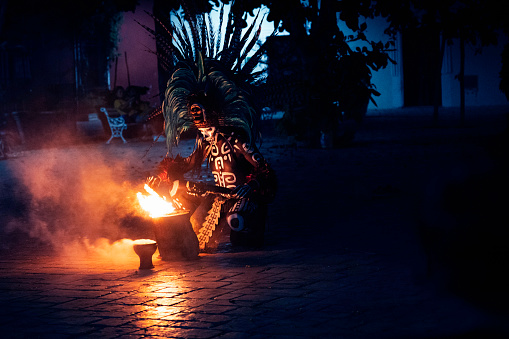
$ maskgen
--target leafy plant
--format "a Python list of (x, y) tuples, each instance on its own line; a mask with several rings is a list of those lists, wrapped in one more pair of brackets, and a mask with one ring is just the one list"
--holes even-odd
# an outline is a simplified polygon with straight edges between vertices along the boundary
[[(368, 2), (322, 0), (319, 7), (317, 1), (309, 1), (308, 5), (296, 0), (290, 10), (285, 12), (277, 2), (264, 3), (271, 9), (268, 19), (281, 24), (281, 28), (290, 32), (290, 52), (301, 59), (292, 71), (294, 77), (299, 75), (306, 85), (297, 90), (301, 97), (305, 97), (304, 106), (296, 109), (293, 100), (296, 96), (285, 96), (286, 102), (277, 104), (286, 107), (285, 115), (281, 123), (288, 134), (294, 135), (299, 139), (305, 140), (312, 145), (317, 143), (319, 135), (326, 130), (333, 134), (338, 134), (342, 122), (352, 120), (357, 124), (361, 122), (370, 100), (376, 105), (375, 97), (380, 95), (372, 82), (372, 72), (386, 67), (391, 60), (388, 53), (394, 45), (392, 40), (386, 43), (369, 40), (366, 35), (367, 26), (365, 22), (360, 23), (360, 18), (374, 18), (375, 8)], [(278, 86), (274, 82), (286, 83), (289, 79), (282, 78), (274, 80), (269, 65), (268, 86)], [(337, 17), (343, 20), (352, 34), (346, 35), (339, 27)], [(354, 48), (354, 44), (360, 46)], [(289, 82), (294, 83), (293, 79)]]

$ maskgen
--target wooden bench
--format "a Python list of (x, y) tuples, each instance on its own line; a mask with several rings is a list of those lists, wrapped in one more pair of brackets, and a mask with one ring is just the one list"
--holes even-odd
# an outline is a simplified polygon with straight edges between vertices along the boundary
[(113, 138), (121, 138), (124, 143), (127, 143), (123, 135), (123, 131), (127, 129), (127, 125), (123, 117), (113, 108), (109, 108), (101, 107), (100, 109), (105, 115), (109, 126), (111, 131), (111, 136), (106, 143), (109, 144)]

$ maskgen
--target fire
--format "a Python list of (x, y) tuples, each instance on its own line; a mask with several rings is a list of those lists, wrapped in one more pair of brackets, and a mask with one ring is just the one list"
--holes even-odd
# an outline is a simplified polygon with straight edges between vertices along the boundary
[(137, 193), (137, 197), (140, 204), (143, 210), (147, 211), (152, 218), (156, 218), (165, 216), (174, 212), (175, 209), (172, 203), (166, 200), (166, 198), (160, 196), (149, 186), (146, 183), (144, 186), (145, 190), (150, 194), (148, 195), (144, 195), (140, 192)]
[(136, 245), (141, 245), (154, 244), (157, 242), (151, 239), (136, 239), (138, 240), (134, 240), (133, 244)]

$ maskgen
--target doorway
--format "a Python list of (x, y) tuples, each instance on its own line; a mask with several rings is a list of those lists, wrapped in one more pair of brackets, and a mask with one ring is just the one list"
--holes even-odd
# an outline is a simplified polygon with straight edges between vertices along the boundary
[(441, 81), (435, 82), (435, 76), (437, 67), (437, 63), (440, 59), (440, 35), (428, 29), (419, 28), (406, 31), (402, 33), (403, 70), (404, 92), (404, 106), (430, 106), (434, 104), (434, 97), (435, 83), (437, 83), (439, 96), (437, 104), (442, 105), (441, 86)]

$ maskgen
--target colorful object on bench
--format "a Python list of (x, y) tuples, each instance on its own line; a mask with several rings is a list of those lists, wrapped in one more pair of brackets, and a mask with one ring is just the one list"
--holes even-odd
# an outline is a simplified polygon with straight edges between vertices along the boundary
[[(118, 137), (122, 139), (124, 143), (128, 142), (124, 139), (122, 132), (127, 128), (126, 122), (122, 116), (112, 117), (108, 114), (107, 110), (104, 106), (99, 109), (104, 113), (106, 117), (111, 130), (112, 134), (110, 138), (106, 143), (109, 144), (113, 138)], [(110, 111), (112, 110), (111, 108)]]

